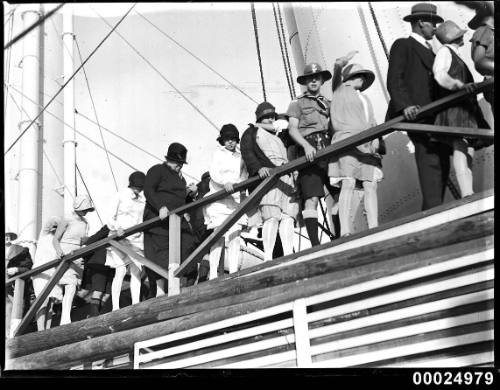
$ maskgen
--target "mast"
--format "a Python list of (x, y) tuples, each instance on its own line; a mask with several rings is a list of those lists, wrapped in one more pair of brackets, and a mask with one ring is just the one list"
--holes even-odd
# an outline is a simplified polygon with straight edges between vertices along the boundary
[[(284, 15), (287, 26), (287, 29), (289, 33), (289, 42), (292, 49), (295, 64), (296, 68), (298, 74), (302, 74), (305, 64), (300, 37), (296, 21), (293, 7), (292, 3), (285, 3), (283, 7)], [(301, 86), (303, 92), (305, 87)], [(295, 79), (293, 82), (295, 83)]]
[[(18, 229), (19, 241), (29, 248), (33, 257), (35, 245), (40, 224), (38, 216), (41, 204), (40, 184), (41, 174), (40, 169), (42, 120), (33, 124), (20, 140), (19, 196), (18, 221)], [(40, 76), (43, 72), (43, 51), (41, 43), (42, 33), (41, 26), (26, 35), (23, 41), (22, 74), (22, 90), (24, 95), (31, 100), (23, 99), (23, 110), (22, 119), (18, 126), (21, 132), (39, 113), (41, 100), (40, 81)], [(42, 15), (42, 9), (40, 4), (27, 4), (21, 14), (24, 28), (27, 28), (39, 20)]]
[[(64, 104), (64, 111), (63, 115), (64, 123), (64, 137), (63, 141), (64, 155), (64, 211), (65, 215), (70, 214), (73, 209), (72, 205), (76, 192), (76, 144), (75, 135), (74, 90), (74, 83), (72, 79), (66, 86), (63, 92)], [(67, 4), (64, 9), (63, 14), (63, 32), (62, 36), (64, 48), (63, 49), (63, 82), (67, 81), (74, 71), (73, 56), (74, 41), (73, 24), (73, 5)]]

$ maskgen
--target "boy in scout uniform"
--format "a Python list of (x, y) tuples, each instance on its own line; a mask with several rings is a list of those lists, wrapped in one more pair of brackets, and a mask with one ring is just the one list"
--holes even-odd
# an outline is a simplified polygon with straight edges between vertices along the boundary
[[(306, 92), (291, 102), (286, 113), (289, 117), (289, 136), (297, 143), (299, 156), (306, 156), (308, 161), (313, 161), (314, 157), (318, 150), (330, 145), (331, 135), (329, 131), (329, 118), (330, 102), (320, 93), (321, 85), (332, 77), (329, 71), (321, 69), (320, 64), (312, 63), (305, 66), (304, 73), (296, 79), (298, 83), (307, 87)], [(319, 199), (325, 195), (325, 185), (330, 192), (335, 191), (329, 184), (326, 160), (302, 169), (299, 173), (298, 179), (304, 203), (304, 209), (302, 213), (307, 232), (312, 246), (319, 245), (318, 230), (318, 219), (317, 210)]]

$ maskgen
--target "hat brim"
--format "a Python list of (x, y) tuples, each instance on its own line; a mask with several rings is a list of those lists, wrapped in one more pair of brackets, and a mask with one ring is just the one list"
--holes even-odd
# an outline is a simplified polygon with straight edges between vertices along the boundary
[(403, 17), (403, 20), (407, 22), (411, 22), (418, 19), (429, 19), (436, 22), (437, 23), (443, 23), (444, 19), (440, 16), (436, 14), (437, 15), (432, 15), (428, 13), (414, 13)]
[(314, 75), (321, 74), (323, 79), (323, 82), (325, 82), (331, 79), (332, 78), (332, 74), (327, 70), (323, 70), (318, 72), (312, 73), (306, 75), (302, 75), (297, 77), (297, 82), (302, 85), (305, 85), (305, 80), (309, 77)]
[(475, 30), (480, 27), (483, 23), (484, 18), (488, 15), (478, 13), (469, 21), (468, 26), (471, 30)]
[(362, 88), (359, 90), (363, 91), (369, 88), (373, 83), (375, 79), (375, 75), (372, 71), (368, 70), (360, 70), (358, 71), (352, 72), (349, 76), (345, 81), (347, 81), (357, 76), (361, 75), (365, 77), (365, 83), (364, 81)]
[(179, 163), (186, 164), (186, 165), (188, 164), (187, 161), (174, 158), (166, 156), (164, 156), (166, 160), (167, 160)]
[(12, 241), (17, 239), (18, 237), (16, 233), (11, 232), (7, 232), (6, 231), (5, 236), (8, 236)]
[(224, 147), (224, 140), (227, 139), (236, 139), (236, 142), (239, 143), (240, 141), (239, 137), (235, 138), (223, 138), (220, 136), (216, 139), (222, 147), (223, 145)]
[(264, 110), (257, 118), (257, 122), (259, 122), (262, 118), (271, 115), (269, 114), (274, 114), (275, 118), (277, 118), (278, 114), (276, 113), (274, 109), (266, 109), (268, 110)]

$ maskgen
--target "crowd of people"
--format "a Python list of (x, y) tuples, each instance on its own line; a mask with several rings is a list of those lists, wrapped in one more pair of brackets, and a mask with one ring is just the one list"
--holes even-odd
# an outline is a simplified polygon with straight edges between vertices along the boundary
[[(115, 247), (102, 248), (73, 263), (58, 282), (37, 315), (38, 330), (49, 328), (48, 315), (52, 301), (62, 301), (61, 325), (71, 322), (71, 310), (75, 295), (90, 302), (90, 316), (101, 314), (105, 303), (111, 295), (112, 310), (119, 310), (124, 276), (130, 272), (131, 303), (167, 294), (168, 280), (130, 255), (131, 251), (151, 261), (167, 272), (169, 265), (169, 212), (184, 205), (223, 190), (228, 193), (227, 197), (181, 215), (181, 262), (234, 212), (254, 188), (236, 192), (234, 186), (250, 177), (269, 178), (273, 169), (301, 156), (313, 163), (300, 170), (283, 176), (270, 190), (213, 245), (203, 261), (189, 269), (182, 283), (187, 286), (217, 277), (222, 260), (230, 274), (242, 268), (240, 252), (241, 237), (262, 242), (264, 261), (273, 260), (279, 240), (283, 256), (294, 252), (294, 227), (305, 226), (312, 247), (318, 245), (318, 203), (327, 195), (337, 204), (331, 217), (335, 237), (351, 235), (350, 211), (354, 190), (359, 187), (364, 193), (364, 204), (369, 229), (378, 226), (377, 187), (383, 176), (382, 160), (387, 148), (382, 138), (371, 140), (329, 160), (315, 161), (315, 156), (321, 149), (376, 125), (372, 103), (364, 93), (375, 81), (375, 73), (351, 61), (357, 52), (353, 51), (335, 61), (332, 74), (316, 63), (307, 64), (297, 82), (305, 87), (305, 92), (292, 101), (285, 113), (279, 113), (269, 101), (256, 106), (255, 121), (241, 134), (233, 124), (224, 124), (216, 140), (218, 146), (199, 184), (188, 184), (182, 174), (183, 165), (187, 163), (187, 148), (178, 142), (170, 143), (164, 162), (151, 167), (146, 174), (134, 171), (129, 178), (129, 184), (118, 193), (105, 225), (95, 234), (88, 238), (88, 224), (84, 216), (95, 209), (88, 196), (76, 196), (71, 216), (49, 218), (42, 229), (33, 263), (27, 251), (10, 244), (15, 238), (15, 233), (6, 233), (7, 275), (11, 276), (45, 263), (110, 235), (123, 236), (125, 229), (159, 216), (159, 222), (145, 230), (121, 239), (120, 243), (128, 248), (127, 253)], [(474, 92), (473, 76), (457, 49), (464, 44), (463, 37), (466, 31), (450, 20), (444, 21), (432, 3), (415, 4), (404, 20), (411, 24), (411, 36), (395, 40), (390, 51), (387, 87), (390, 97), (386, 120), (403, 114), (406, 120), (420, 123), (473, 128), (487, 128), (475, 94), (436, 114), (418, 115), (420, 108), (459, 89)], [(489, 144), (474, 139), (417, 133), (408, 133), (415, 148), (415, 158), (423, 200), (422, 211), (442, 204), (452, 160), (462, 198), (472, 194), (472, 161), (474, 151)], [(494, 69), (493, 11), (488, 6), (477, 10), (468, 27), (474, 30), (471, 55), (477, 71), (487, 78), (492, 77)], [(33, 277), (34, 294), (38, 295), (55, 271), (50, 269)], [(332, 99), (328, 100), (322, 93), (322, 85), (332, 78)], [(435, 35), (442, 45), (435, 55), (428, 41)], [(493, 92), (487, 92), (484, 97), (493, 106)], [(147, 279), (148, 291), (141, 293)]]

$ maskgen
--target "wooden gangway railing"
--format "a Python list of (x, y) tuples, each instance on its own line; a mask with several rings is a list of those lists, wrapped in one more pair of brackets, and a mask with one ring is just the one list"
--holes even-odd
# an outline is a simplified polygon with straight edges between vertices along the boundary
[[(168, 270), (158, 266), (149, 260), (131, 251), (119, 242), (122, 238), (150, 228), (161, 222), (160, 218), (156, 217), (125, 230), (124, 235), (119, 237), (115, 234), (77, 250), (69, 254), (6, 280), (6, 286), (16, 282), (14, 302), (21, 306), (23, 300), (19, 296), (24, 289), (24, 280), (56, 266), (55, 272), (15, 330), (14, 335), (22, 334), (54, 287), (73, 261), (89, 254), (97, 249), (111, 245), (133, 257), (147, 267), (168, 279), (168, 295), (180, 294), (180, 278), (193, 267), (210, 248), (240, 217), (257, 204), (260, 198), (274, 186), (281, 176), (300, 170), (320, 160), (327, 159), (343, 153), (356, 146), (377, 138), (396, 130), (461, 136), (465, 137), (493, 139), (494, 135), (493, 129), (475, 129), (403, 123), (405, 117), (401, 115), (386, 122), (335, 143), (323, 149), (316, 154), (313, 162), (308, 162), (304, 156), (271, 170), (271, 175), (263, 180), (256, 176), (234, 185), (234, 192), (242, 191), (258, 185), (256, 189), (243, 201), (235, 212), (230, 216), (181, 264), (180, 253), (180, 234), (181, 216), (186, 212), (224, 198), (229, 194), (225, 191), (221, 191), (173, 210), (169, 211), (169, 263)], [(473, 93), (462, 90), (422, 107), (416, 119), (448, 107), (472, 94), (477, 94), (493, 87), (494, 77), (477, 84)], [(15, 307), (16, 313), (22, 313), (22, 308)]]

